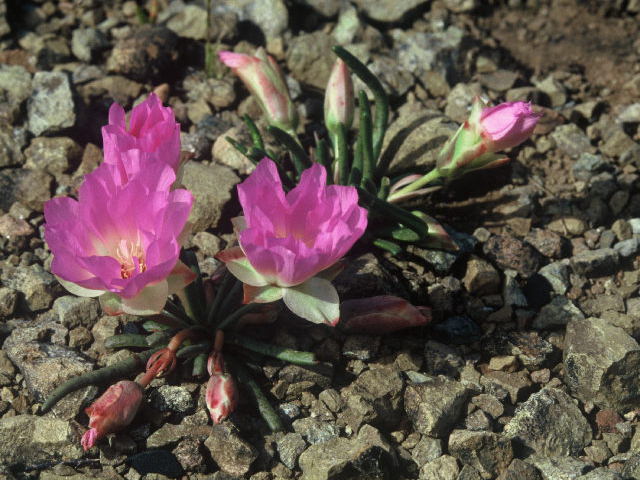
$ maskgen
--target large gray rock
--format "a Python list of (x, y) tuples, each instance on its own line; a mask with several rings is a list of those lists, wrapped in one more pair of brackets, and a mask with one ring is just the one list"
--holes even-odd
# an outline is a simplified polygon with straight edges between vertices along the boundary
[(55, 133), (75, 125), (76, 118), (70, 82), (67, 75), (61, 72), (46, 72), (42, 71), (36, 73), (32, 79), (33, 93), (29, 98), (27, 107), (28, 115), (28, 129), (36, 136)]
[(463, 464), (471, 465), (486, 478), (492, 478), (498, 475), (507, 469), (513, 458), (513, 449), (510, 440), (506, 438), (502, 435), (490, 432), (462, 430), (454, 430), (450, 435), (448, 443), (449, 453)]
[(564, 353), (564, 380), (576, 397), (584, 402), (592, 402), (602, 408), (611, 408), (620, 412), (626, 412), (637, 407), (640, 396), (640, 378), (637, 374), (640, 368), (640, 345), (621, 328), (612, 325), (603, 319), (592, 317), (583, 320), (574, 320), (568, 324), (565, 336)]
[(12, 467), (18, 467), (37, 464), (43, 462), (59, 462), (63, 460), (71, 460), (81, 458), (83, 454), (78, 437), (69, 422), (51, 417), (41, 417), (30, 415), (20, 415), (12, 417), (4, 417), (0, 419), (0, 436), (3, 440), (0, 444), (0, 464)]
[(301, 480), (326, 480), (342, 478), (388, 478), (389, 474), (393, 471), (394, 463), (390, 455), (382, 447), (368, 443), (360, 439), (336, 438), (326, 443), (312, 445), (299, 456), (299, 464), (303, 474)]
[(515, 442), (519, 444), (529, 453), (537, 453), (544, 456), (552, 457), (578, 455), (584, 447), (590, 443), (592, 438), (591, 427), (571, 398), (561, 390), (547, 387), (534, 394), (524, 403), (519, 406), (510, 422), (505, 426), (504, 434)]
[[(40, 402), (44, 401), (46, 397), (67, 380), (92, 371), (94, 367), (92, 363), (72, 349), (59, 345), (37, 342), (24, 342), (19, 340), (20, 336), (12, 334), (6, 341), (3, 348), (7, 351), (7, 355), (24, 376), (26, 384), (32, 398)], [(53, 411), (58, 418), (71, 419), (75, 417), (97, 391), (96, 386), (88, 386), (66, 396), (56, 404)]]
[(385, 135), (382, 150), (381, 162), (388, 164), (391, 172), (396, 173), (402, 172), (425, 173), (432, 169), (436, 163), (437, 157), (443, 145), (449, 137), (455, 133), (456, 125), (437, 111), (424, 111), (414, 112), (407, 115), (400, 115), (389, 127)]
[(235, 428), (230, 424), (226, 422), (213, 425), (210, 437), (203, 443), (210, 453), (212, 458), (223, 471), (233, 476), (243, 476), (248, 472), (252, 464), (258, 457), (258, 451), (249, 443), (240, 436)]
[(215, 164), (210, 165), (194, 162), (188, 162), (184, 167), (183, 184), (194, 194), (194, 203), (189, 218), (193, 225), (191, 232), (195, 233), (217, 225), (221, 217), (224, 206), (231, 198), (231, 193), (240, 179), (229, 168)]
[(405, 390), (404, 401), (404, 407), (408, 417), (417, 431), (423, 434), (440, 438), (447, 435), (461, 414), (469, 393), (468, 389), (461, 383), (442, 376), (437, 377), (428, 377), (425, 382), (418, 384), (409, 384)]

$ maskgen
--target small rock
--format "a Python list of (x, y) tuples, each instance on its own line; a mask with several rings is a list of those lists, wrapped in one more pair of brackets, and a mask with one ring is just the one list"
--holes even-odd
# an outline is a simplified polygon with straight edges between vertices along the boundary
[(125, 463), (127, 464), (140, 475), (149, 478), (153, 474), (157, 474), (161, 477), (175, 478), (179, 477), (183, 474), (183, 470), (175, 455), (170, 452), (162, 450), (148, 450), (137, 454), (130, 456), (125, 459)]
[(469, 393), (466, 387), (460, 383), (443, 376), (437, 377), (428, 377), (424, 383), (407, 385), (404, 396), (404, 406), (406, 413), (416, 430), (423, 434), (440, 438), (447, 435), (461, 414)]
[(18, 294), (17, 290), (8, 287), (0, 287), (0, 319), (3, 320), (13, 315), (15, 311), (18, 300)]
[(480, 472), (482, 476), (488, 478), (497, 476), (508, 467), (514, 456), (511, 441), (502, 435), (490, 432), (461, 430), (454, 430), (449, 437), (448, 445), (449, 453), (463, 464), (470, 465)]
[(28, 129), (36, 136), (55, 133), (75, 125), (76, 118), (70, 83), (67, 75), (61, 72), (46, 72), (42, 71), (35, 74), (32, 81), (33, 92), (29, 99), (27, 107), (28, 115)]
[(98, 304), (95, 299), (87, 297), (79, 297), (67, 295), (56, 299), (53, 305), (53, 310), (57, 315), (59, 320), (66, 328), (71, 329), (75, 328), (81, 325), (85, 327), (92, 328), (98, 319)]
[(553, 231), (537, 228), (533, 228), (524, 238), (524, 240), (536, 248), (540, 253), (549, 258), (561, 258), (565, 256), (569, 248), (569, 243), (562, 237)]
[(5, 247), (7, 251), (21, 251), (28, 246), (29, 238), (33, 236), (35, 232), (34, 228), (29, 223), (22, 219), (17, 218), (10, 214), (5, 214), (0, 217), (0, 237), (5, 239), (6, 243)]
[(27, 70), (21, 66), (0, 64), (0, 97), (7, 102), (5, 107), (0, 110), (0, 120), (4, 120), (9, 124), (14, 122), (19, 116), (23, 102), (28, 99), (32, 91), (32, 81), (31, 76)]
[(12, 205), (17, 201), (29, 208), (38, 212), (42, 212), (44, 203), (51, 198), (51, 191), (54, 178), (49, 174), (40, 170), (18, 169), (5, 169), (0, 171), (0, 210), (9, 211)]
[(501, 280), (498, 271), (489, 263), (477, 257), (472, 257), (468, 262), (466, 272), (462, 281), (469, 293), (477, 295), (486, 295), (498, 292), (500, 288)]
[(322, 89), (326, 87), (333, 64), (335, 60), (335, 56), (331, 52), (331, 48), (333, 41), (329, 35), (321, 32), (315, 32), (308, 34), (303, 34), (293, 37), (287, 51), (287, 65), (293, 77), (300, 82)]
[(519, 75), (517, 72), (505, 70), (496, 70), (495, 72), (480, 74), (479, 79), (480, 83), (487, 89), (499, 92), (503, 92), (512, 88)]
[(420, 480), (457, 480), (459, 477), (460, 469), (455, 458), (449, 455), (443, 455), (438, 458), (425, 464), (420, 470)]
[(481, 377), (480, 382), (486, 393), (499, 394), (500, 391), (506, 391), (510, 398), (511, 403), (515, 405), (520, 402), (530, 394), (535, 389), (531, 381), (530, 381), (526, 372), (522, 371), (513, 373), (501, 371), (489, 371)]
[(231, 198), (231, 191), (240, 180), (229, 168), (219, 165), (208, 165), (189, 161), (184, 167), (183, 185), (194, 194), (194, 203), (188, 220), (193, 224), (192, 229), (194, 233), (205, 230), (210, 227), (215, 227), (220, 219), (225, 205)]
[(530, 396), (528, 400), (517, 407), (514, 417), (505, 427), (504, 432), (506, 436), (526, 449), (548, 457), (560, 457), (579, 454), (591, 441), (592, 437), (591, 427), (571, 398), (561, 390), (547, 387)]
[(635, 375), (621, 375), (620, 372), (629, 372), (640, 367), (640, 345), (622, 329), (614, 326), (599, 318), (592, 317), (587, 319), (571, 321), (567, 326), (565, 337), (564, 364), (564, 380), (577, 398), (585, 402), (591, 402), (602, 408), (611, 408), (624, 413), (633, 408), (640, 396), (640, 379)]
[(83, 29), (74, 29), (72, 34), (71, 47), (72, 53), (81, 61), (89, 63), (95, 58), (100, 51), (105, 49), (109, 46), (109, 42), (101, 30), (94, 28), (87, 28)]
[[(9, 125), (0, 125), (0, 168), (21, 166), (24, 162), (25, 159), (22, 151), (26, 145), (27, 141), (26, 130), (21, 127), (13, 127)], [(0, 116), (2, 114), (0, 109)]]
[(590, 142), (589, 138), (577, 125), (570, 123), (571, 124), (562, 125), (555, 128), (551, 135), (559, 150), (573, 158), (579, 158), (584, 152), (592, 153), (593, 149)]
[(357, 335), (353, 334), (347, 336), (344, 342), (342, 353), (346, 358), (356, 358), (365, 361), (374, 358), (380, 346), (381, 337), (373, 335)]
[(607, 167), (607, 162), (603, 159), (602, 155), (593, 154), (588, 152), (584, 152), (579, 155), (578, 159), (574, 164), (572, 168), (572, 172), (574, 179), (588, 182), (593, 176), (602, 171)]
[(575, 273), (589, 277), (596, 277), (612, 275), (618, 270), (619, 256), (617, 252), (611, 248), (603, 248), (601, 249), (584, 251), (575, 255), (571, 259), (571, 265)]
[(204, 444), (213, 459), (220, 468), (222, 470), (230, 475), (239, 476), (245, 475), (250, 469), (252, 464), (258, 457), (258, 451), (249, 443), (240, 436), (234, 427), (224, 421), (223, 423), (213, 424), (210, 437), (206, 440)]
[(130, 33), (118, 39), (106, 63), (108, 71), (126, 76), (138, 81), (164, 81), (178, 74), (176, 67), (180, 53), (178, 49), (178, 37), (168, 28), (160, 26), (143, 25), (131, 29)]
[(71, 165), (79, 165), (83, 150), (75, 141), (67, 137), (37, 137), (32, 140), (30, 145), (25, 151), (26, 160), (25, 167), (36, 170), (40, 169), (53, 174), (58, 174), (67, 171)]
[(527, 462), (535, 466), (541, 473), (543, 480), (569, 479), (574, 480), (588, 471), (592, 466), (574, 457), (549, 457), (538, 453), (527, 458)]
[(443, 455), (442, 440), (423, 435), (419, 442), (415, 445), (411, 451), (412, 458), (419, 468), (420, 468), (427, 463), (437, 459)]
[(8, 267), (3, 269), (1, 277), (0, 277), (5, 285), (14, 289), (21, 293), (21, 302), (26, 309), (31, 312), (42, 310), (50, 307), (56, 297), (62, 292), (62, 288), (57, 280), (53, 275), (46, 271), (38, 263), (27, 267), (20, 265), (16, 267)]
[(518, 458), (514, 458), (509, 466), (498, 478), (498, 480), (541, 480), (538, 470), (532, 465)]
[(533, 320), (532, 327), (536, 329), (546, 329), (560, 326), (564, 327), (572, 320), (586, 318), (581, 310), (577, 308), (571, 300), (564, 296), (557, 296), (549, 304), (543, 307)]
[(366, 17), (379, 22), (392, 23), (399, 22), (404, 18), (406, 14), (422, 4), (426, 3), (425, 0), (409, 0), (402, 2), (374, 1), (357, 0), (356, 3), (359, 9), (362, 10)]
[(625, 258), (630, 258), (636, 256), (640, 250), (640, 239), (636, 238), (632, 238), (616, 243), (613, 247), (620, 257)]
[(489, 238), (489, 240), (483, 244), (483, 252), (501, 268), (515, 270), (522, 275), (527, 276), (535, 272), (539, 269), (543, 259), (542, 255), (533, 247), (529, 244), (509, 234), (503, 235), (495, 235)]
[(565, 260), (549, 264), (541, 268), (537, 273), (541, 276), (549, 283), (553, 291), (558, 295), (563, 295), (568, 291), (570, 284), (569, 268)]
[(299, 455), (306, 449), (307, 445), (302, 436), (298, 433), (287, 433), (282, 439), (277, 442), (278, 453), (283, 464), (288, 468), (292, 470), (296, 468)]
[(334, 438), (338, 437), (340, 432), (338, 427), (333, 423), (324, 422), (316, 418), (306, 417), (293, 421), (292, 426), (295, 432), (303, 437), (311, 444), (316, 444), (325, 443)]
[(179, 386), (163, 385), (156, 390), (152, 391), (149, 397), (153, 408), (161, 412), (173, 412), (183, 414), (189, 414), (194, 412), (195, 408), (195, 403), (190, 393), (186, 388)]

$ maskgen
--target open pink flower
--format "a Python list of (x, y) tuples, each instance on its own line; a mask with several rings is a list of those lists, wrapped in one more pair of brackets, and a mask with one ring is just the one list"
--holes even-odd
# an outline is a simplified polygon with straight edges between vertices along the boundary
[(217, 254), (218, 258), (226, 263), (229, 270), (245, 284), (245, 302), (271, 302), (281, 298), (294, 313), (313, 322), (335, 324), (339, 316), (337, 293), (330, 281), (337, 272), (334, 268), (330, 270), (364, 232), (367, 224), (367, 211), (358, 205), (358, 196), (355, 187), (326, 185), (326, 172), (323, 166), (316, 164), (302, 173), (299, 184), (285, 196), (275, 163), (265, 157), (258, 165), (255, 170), (238, 188), (239, 197), (245, 216), (234, 219), (240, 246)]
[(101, 296), (101, 301), (109, 313), (153, 314), (161, 311), (169, 294), (175, 293), (193, 280), (195, 274), (178, 259), (181, 246), (189, 230), (187, 220), (193, 200), (192, 194), (184, 189), (168, 190), (175, 180), (175, 172), (165, 164), (157, 163), (146, 167), (144, 171), (120, 186), (112, 165), (104, 164), (87, 176), (79, 191), (78, 201), (68, 197), (52, 199), (45, 204), (45, 238), (53, 254), (51, 270), (69, 291), (80, 296)]
[(144, 388), (139, 384), (133, 381), (123, 380), (109, 387), (86, 411), (90, 418), (89, 423), (90, 428), (82, 438), (81, 443), (85, 451), (91, 448), (97, 440), (111, 433), (115, 433), (130, 424), (134, 418), (144, 397)]
[(180, 163), (180, 124), (176, 123), (173, 110), (169, 107), (163, 107), (161, 100), (152, 92), (145, 101), (132, 109), (127, 127), (124, 108), (114, 102), (109, 111), (109, 124), (102, 128), (105, 163), (119, 166), (130, 177), (150, 162), (158, 161), (167, 164), (178, 174)]

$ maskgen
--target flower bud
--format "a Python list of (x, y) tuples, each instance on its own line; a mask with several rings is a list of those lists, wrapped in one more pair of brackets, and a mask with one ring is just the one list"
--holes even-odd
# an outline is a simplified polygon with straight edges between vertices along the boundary
[(437, 162), (437, 168), (442, 176), (450, 179), (458, 177), (470, 171), (479, 169), (496, 167), (508, 161), (503, 155), (496, 155), (498, 151), (516, 146), (530, 137), (541, 115), (535, 114), (527, 103), (521, 102), (504, 103), (494, 107), (486, 107), (485, 103), (476, 95), (469, 118), (446, 144), (440, 153)]
[(227, 51), (218, 52), (221, 62), (228, 66), (243, 82), (258, 102), (269, 123), (291, 133), (295, 132), (298, 122), (297, 111), (293, 102), (290, 97), (284, 76), (277, 62), (271, 57), (267, 55), (263, 48), (259, 48), (254, 56), (245, 55)]
[(227, 374), (213, 374), (210, 378), (207, 384), (206, 391), (206, 403), (212, 419), (214, 423), (219, 423), (230, 415), (236, 407), (239, 397), (239, 393), (236, 382), (233, 377)]
[(85, 434), (80, 443), (86, 451), (94, 445), (95, 441), (108, 434), (116, 432), (130, 424), (137, 412), (144, 397), (144, 388), (139, 384), (133, 381), (123, 380), (111, 386), (89, 407), (85, 410), (90, 419), (89, 424), (90, 429)]
[(355, 104), (354, 99), (354, 88), (350, 73), (346, 65), (342, 59), (338, 58), (334, 64), (328, 83), (325, 94), (324, 105), (324, 114), (326, 129), (334, 136), (337, 132), (341, 122), (345, 127), (345, 131), (349, 129), (353, 121)]
[(415, 307), (402, 298), (388, 295), (382, 295), (368, 298), (348, 300), (340, 304), (340, 319), (339, 328), (348, 333), (384, 334), (407, 328), (425, 325), (431, 320), (431, 310), (427, 307)]

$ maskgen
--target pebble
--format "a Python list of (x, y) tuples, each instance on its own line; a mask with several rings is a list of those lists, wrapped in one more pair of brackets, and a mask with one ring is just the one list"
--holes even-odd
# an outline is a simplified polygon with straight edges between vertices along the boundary
[(575, 273), (589, 277), (597, 277), (609, 275), (613, 275), (617, 270), (619, 262), (619, 255), (613, 248), (603, 248), (595, 250), (587, 250), (571, 257), (570, 261), (572, 269)]
[(44, 134), (53, 134), (75, 125), (76, 119), (75, 108), (68, 76), (61, 72), (49, 72), (41, 71), (34, 75), (32, 83), (33, 92), (27, 103), (28, 121), (28, 128), (30, 132), (37, 136)]

